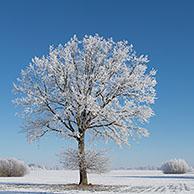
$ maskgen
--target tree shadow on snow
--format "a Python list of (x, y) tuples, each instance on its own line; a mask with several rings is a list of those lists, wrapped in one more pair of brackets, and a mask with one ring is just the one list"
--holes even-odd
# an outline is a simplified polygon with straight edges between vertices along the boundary
[(134, 179), (132, 178), (139, 179), (185, 179), (194, 180), (194, 176), (139, 176), (133, 175), (135, 176), (112, 176), (114, 177), (123, 178), (127, 178)]

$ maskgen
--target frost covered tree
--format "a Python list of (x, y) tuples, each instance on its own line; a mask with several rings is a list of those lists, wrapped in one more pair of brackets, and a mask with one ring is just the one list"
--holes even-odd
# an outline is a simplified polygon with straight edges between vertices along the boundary
[(82, 161), (83, 162), (87, 171), (88, 172), (101, 173), (108, 172), (109, 170), (109, 165), (110, 161), (109, 160), (105, 155), (105, 151), (101, 150), (102, 151), (90, 150), (85, 150), (84, 158), (83, 159), (83, 155), (80, 155), (77, 149), (68, 149), (64, 152), (60, 153), (60, 162), (65, 168), (75, 170), (79, 169), (79, 165)]
[[(23, 107), (22, 115), (25, 119), (25, 129), (28, 139), (32, 141), (40, 138), (46, 134), (52, 132), (68, 139), (73, 138), (78, 144), (78, 151), (81, 157), (85, 158), (85, 141), (86, 133), (88, 137), (96, 138), (100, 137), (106, 140), (113, 140), (118, 144), (127, 144), (130, 137), (137, 136), (148, 136), (148, 131), (142, 127), (144, 123), (148, 121), (153, 114), (150, 105), (154, 103), (155, 97), (155, 87), (156, 83), (155, 76), (155, 70), (147, 70), (148, 58), (143, 55), (137, 55), (132, 46), (126, 41), (115, 42), (111, 39), (106, 39), (97, 35), (92, 36), (85, 36), (81, 41), (75, 36), (68, 42), (55, 48), (51, 47), (47, 56), (33, 58), (32, 61), (26, 69), (21, 71), (21, 76), (14, 85), (17, 96), (15, 103)], [(88, 184), (87, 173), (83, 160), (79, 163), (80, 179), (80, 184)]]

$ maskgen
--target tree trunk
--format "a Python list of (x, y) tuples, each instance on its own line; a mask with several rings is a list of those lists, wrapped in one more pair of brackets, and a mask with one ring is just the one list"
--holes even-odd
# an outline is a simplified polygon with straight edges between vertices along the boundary
[(87, 171), (85, 163), (86, 162), (85, 159), (85, 146), (84, 135), (83, 133), (80, 137), (80, 140), (78, 142), (78, 150), (80, 158), (79, 164), (79, 168), (80, 180), (79, 185), (86, 185), (88, 184)]

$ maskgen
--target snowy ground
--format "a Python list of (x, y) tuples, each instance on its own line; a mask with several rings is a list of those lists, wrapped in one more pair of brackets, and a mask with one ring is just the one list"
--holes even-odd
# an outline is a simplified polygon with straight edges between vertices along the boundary
[(171, 194), (194, 194), (194, 174), (174, 175), (164, 175), (159, 171), (121, 170), (116, 170), (102, 175), (94, 174), (89, 174), (89, 180), (92, 184), (103, 185), (107, 186), (102, 186), (97, 189), (92, 189), (89, 191), (76, 191), (73, 185), (68, 185), (64, 186), (64, 184), (68, 184), (77, 183), (78, 179), (78, 171), (61, 171), (41, 170), (39, 171), (33, 171), (29, 174), (24, 177), (12, 177), (8, 178), (0, 177), (0, 194), (4, 194), (4, 191), (18, 191), (19, 193), (24, 192), (44, 192), (53, 193), (76, 194), (87, 194), (95, 192), (95, 194), (113, 194), (119, 193), (126, 194), (131, 193), (135, 194), (137, 193), (156, 194), (160, 193)]

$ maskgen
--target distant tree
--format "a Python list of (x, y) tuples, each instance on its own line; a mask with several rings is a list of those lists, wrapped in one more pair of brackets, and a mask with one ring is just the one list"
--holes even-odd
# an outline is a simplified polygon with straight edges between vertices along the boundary
[[(156, 83), (155, 76), (155, 70), (147, 70), (148, 57), (143, 55), (137, 55), (132, 46), (126, 41), (115, 42), (111, 39), (106, 39), (97, 35), (93, 36), (86, 36), (80, 41), (75, 35), (69, 42), (64, 45), (60, 45), (56, 48), (51, 47), (48, 56), (39, 57), (35, 57), (26, 69), (21, 71), (21, 75), (14, 87), (18, 96), (14, 102), (23, 107), (23, 114), (21, 114), (25, 119), (25, 130), (30, 141), (40, 138), (50, 132), (55, 132), (63, 137), (72, 138), (78, 143), (78, 151), (81, 157), (85, 158), (85, 138), (86, 134), (90, 137), (95, 138), (100, 137), (113, 140), (118, 144), (128, 143), (128, 139), (133, 136), (148, 136), (148, 131), (141, 127), (154, 114), (149, 104), (153, 104), (155, 99), (155, 87)], [(83, 159), (79, 164), (80, 178), (80, 184), (88, 184), (87, 173)]]
[(68, 149), (64, 152), (63, 152), (59, 155), (60, 157), (60, 163), (66, 168), (70, 169), (75, 170), (79, 169), (79, 165), (80, 163), (84, 163), (85, 167), (84, 167), (87, 171), (88, 172), (101, 173), (108, 172), (109, 170), (109, 165), (110, 161), (109, 160), (105, 155), (105, 151), (101, 150), (100, 151), (92, 150), (85, 150), (85, 152), (84, 159), (82, 154), (81, 156), (77, 149)]

